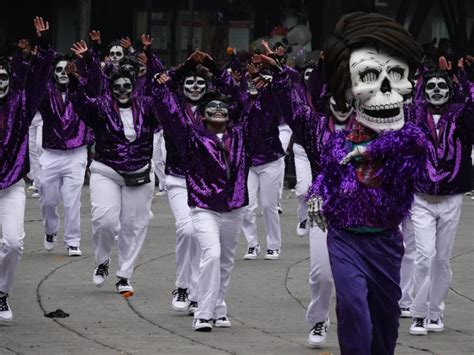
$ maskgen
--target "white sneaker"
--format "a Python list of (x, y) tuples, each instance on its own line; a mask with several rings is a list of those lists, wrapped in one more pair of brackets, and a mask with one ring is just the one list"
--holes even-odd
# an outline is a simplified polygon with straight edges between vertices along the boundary
[(261, 252), (261, 248), (259, 244), (258, 244), (254, 247), (249, 247), (246, 254), (244, 255), (244, 259), (247, 260), (255, 260), (260, 252)]
[(427, 330), (430, 332), (440, 332), (444, 331), (444, 324), (441, 318), (436, 319), (438, 320), (432, 320), (431, 318), (427, 324)]
[(219, 328), (230, 328), (231, 326), (229, 319), (225, 316), (223, 317), (218, 318), (213, 321), (214, 325), (214, 327)]
[(212, 331), (212, 325), (210, 321), (211, 320), (203, 319), (194, 319), (193, 322), (193, 330), (203, 332), (208, 332)]
[(103, 263), (97, 266), (94, 271), (93, 276), (93, 280), (94, 284), (98, 287), (100, 287), (103, 285), (107, 278), (109, 273), (108, 268), (109, 270), (110, 258)]
[(117, 283), (116, 284), (116, 288), (119, 293), (124, 297), (126, 298), (130, 297), (134, 295), (134, 291), (127, 278), (119, 278)]
[(327, 333), (330, 323), (329, 319), (325, 320), (327, 321), (316, 323), (311, 330), (308, 336), (308, 343), (310, 348), (319, 348), (323, 346), (326, 342), (327, 338)]
[(307, 219), (305, 219), (305, 220), (297, 224), (296, 232), (299, 237), (303, 237), (307, 234), (308, 230)]
[(29, 186), (28, 185), (27, 190), (37, 190), (37, 188), (34, 184)]
[(410, 308), (400, 308), (401, 312), (400, 318), (409, 318), (411, 317), (410, 312)]
[(266, 260), (276, 260), (278, 259), (280, 254), (280, 250), (278, 249), (273, 249), (275, 250), (269, 249), (267, 249), (265, 257)]
[(188, 294), (189, 292), (187, 288), (178, 288), (174, 290), (173, 289), (172, 295), (173, 293), (172, 304), (172, 309), (178, 312), (184, 312), (188, 311), (189, 306), (190, 302), (188, 298)]
[(10, 307), (8, 303), (8, 294), (2, 293), (0, 293), (0, 322), (8, 322), (12, 320), (13, 319), (13, 315)]
[(68, 256), (72, 257), (81, 256), (82, 256), (82, 252), (79, 247), (75, 246), (67, 246), (68, 254)]
[(167, 191), (165, 190), (159, 190), (156, 194), (155, 192), (155, 196), (163, 196), (167, 194)]
[(416, 317), (418, 318), (413, 318), (413, 322), (410, 328), (409, 333), (412, 335), (427, 335), (428, 332), (427, 327), (427, 319), (425, 318), (420, 318)]
[(52, 251), (56, 245), (57, 243), (56, 233), (49, 235), (45, 235), (44, 240), (44, 248), (48, 251)]
[(34, 191), (36, 192), (33, 192), (31, 196), (34, 198), (39, 198), (40, 196), (40, 195), (38, 191)]

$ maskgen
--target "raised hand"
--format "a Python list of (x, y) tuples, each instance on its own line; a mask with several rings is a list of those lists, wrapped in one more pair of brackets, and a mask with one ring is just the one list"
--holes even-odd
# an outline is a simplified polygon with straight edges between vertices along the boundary
[(65, 71), (67, 75), (72, 75), (76, 77), (78, 77), (77, 70), (77, 68), (74, 62), (69, 60), (65, 68)]
[(36, 16), (34, 20), (34, 25), (37, 36), (37, 37), (41, 37), (43, 33), (49, 30), (49, 21), (43, 21), (45, 20), (41, 17)]
[(268, 42), (266, 40), (262, 40), (261, 43), (262, 47), (264, 48), (266, 56), (267, 55), (272, 54), (273, 52), (270, 47)]
[(268, 56), (261, 54), (258, 56), (260, 57), (260, 61), (264, 63), (269, 65), (270, 66), (274, 66), (278, 67), (278, 63), (272, 58)]
[(81, 41), (73, 43), (71, 50), (77, 57), (82, 58), (83, 58), (88, 49), (87, 45), (85, 41), (81, 40)]
[(143, 46), (143, 50), (147, 50), (151, 45), (153, 41), (153, 39), (150, 35), (146, 34), (142, 34), (141, 37), (142, 44)]
[(170, 77), (166, 74), (168, 73), (164, 72), (162, 73), (156, 74), (154, 78), (158, 85), (163, 85), (170, 80)]
[(464, 60), (465, 62), (464, 58), (460, 58), (457, 63), (457, 66), (459, 70), (464, 71)]
[(259, 70), (257, 68), (253, 63), (248, 63), (246, 67), (248, 72), (252, 78), (258, 75), (259, 74)]
[(444, 56), (440, 56), (442, 57), (439, 57), (438, 64), (440, 70), (445, 71), (451, 71), (452, 67), (452, 66), (451, 62), (448, 62)]
[(92, 30), (89, 34), (91, 41), (95, 42), (100, 45), (101, 43), (101, 35), (100, 31)]
[(309, 198), (307, 202), (308, 212), (308, 216), (310, 221), (310, 225), (313, 226), (313, 223), (317, 223), (316, 224), (323, 232), (325, 231), (327, 227), (327, 223), (325, 218), (322, 212), (323, 201), (321, 197), (317, 196), (316, 196)]
[(343, 158), (340, 162), (341, 165), (346, 165), (352, 160), (357, 157), (359, 157), (363, 155), (367, 150), (367, 147), (359, 145), (360, 146), (357, 146)]
[(148, 62), (148, 59), (145, 53), (139, 53), (137, 57), (137, 60), (141, 63), (146, 66)]
[(120, 40), (120, 44), (123, 48), (127, 50), (128, 49), (132, 46), (132, 42), (130, 38), (128, 37), (129, 36), (125, 37)]

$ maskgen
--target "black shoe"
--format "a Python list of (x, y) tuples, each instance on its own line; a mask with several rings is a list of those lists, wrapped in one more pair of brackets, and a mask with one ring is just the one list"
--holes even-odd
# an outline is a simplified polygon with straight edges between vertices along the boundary
[(2, 293), (0, 293), (0, 321), (4, 321), (7, 322), (12, 320), (13, 319), (13, 315), (8, 303), (8, 294)]
[(127, 278), (119, 278), (118, 282), (116, 284), (117, 291), (121, 294), (126, 298), (133, 296), (134, 292), (133, 288), (130, 284)]
[(198, 307), (198, 302), (196, 301), (190, 301), (188, 308), (188, 314), (193, 316)]
[(103, 263), (97, 266), (94, 271), (93, 276), (93, 282), (99, 287), (103, 285), (106, 280), (109, 273), (109, 266), (110, 260), (108, 259)]

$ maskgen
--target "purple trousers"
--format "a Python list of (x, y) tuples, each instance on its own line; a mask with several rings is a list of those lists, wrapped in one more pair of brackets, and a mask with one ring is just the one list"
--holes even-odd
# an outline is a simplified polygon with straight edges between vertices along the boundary
[(401, 262), (404, 251), (402, 236), (398, 230), (394, 230), (377, 233), (357, 233), (329, 228), (327, 239), (329, 256), (335, 285), (337, 301), (336, 309), (338, 326), (338, 336), (340, 348), (342, 355), (389, 355), (394, 354), (398, 332), (400, 311), (398, 302), (401, 297), (400, 280), (400, 274)]

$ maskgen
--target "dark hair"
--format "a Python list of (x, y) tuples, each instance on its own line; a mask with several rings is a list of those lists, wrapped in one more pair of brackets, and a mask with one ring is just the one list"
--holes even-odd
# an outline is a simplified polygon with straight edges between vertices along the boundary
[(440, 78), (445, 80), (448, 86), (450, 92), (450, 96), (452, 96), (454, 91), (452, 81), (448, 72), (442, 70), (436, 69), (428, 72), (424, 75), (423, 80), (423, 93), (425, 92), (426, 86), (429, 80), (433, 78)]
[(61, 61), (65, 61), (69, 62), (74, 61), (74, 57), (71, 55), (67, 55), (60, 53), (58, 53), (54, 58), (52, 62), (53, 66), (53, 68)]
[(134, 73), (124, 68), (120, 68), (110, 76), (109, 81), (110, 85), (112, 85), (114, 81), (120, 78), (127, 78), (131, 80), (133, 86), (135, 86), (136, 79)]
[(129, 65), (133, 67), (133, 72), (134, 76), (138, 76), (139, 67), (139, 63), (137, 59), (134, 56), (130, 55), (125, 55), (119, 62), (119, 68), (125, 65)]
[(209, 102), (214, 101), (221, 101), (229, 105), (230, 99), (230, 97), (222, 94), (220, 92), (214, 91), (210, 91), (205, 94), (204, 94), (199, 103), (198, 108), (199, 111), (201, 115), (204, 115), (204, 112), (206, 107)]
[(6, 57), (0, 57), (0, 68), (2, 68), (6, 70), (9, 76), (11, 76), (11, 70), (10, 59)]
[(333, 35), (329, 37), (324, 46), (325, 66), (325, 80), (335, 99), (338, 109), (344, 110), (346, 101), (346, 90), (351, 87), (351, 81), (349, 65), (350, 57), (353, 50), (369, 45), (384, 48), (388, 50), (395, 55), (407, 61), (410, 67), (410, 77), (414, 72), (421, 62), (423, 54), (421, 46), (414, 40), (409, 32), (401, 25), (392, 19), (379, 14), (360, 12), (355, 12), (343, 16), (338, 22)]

